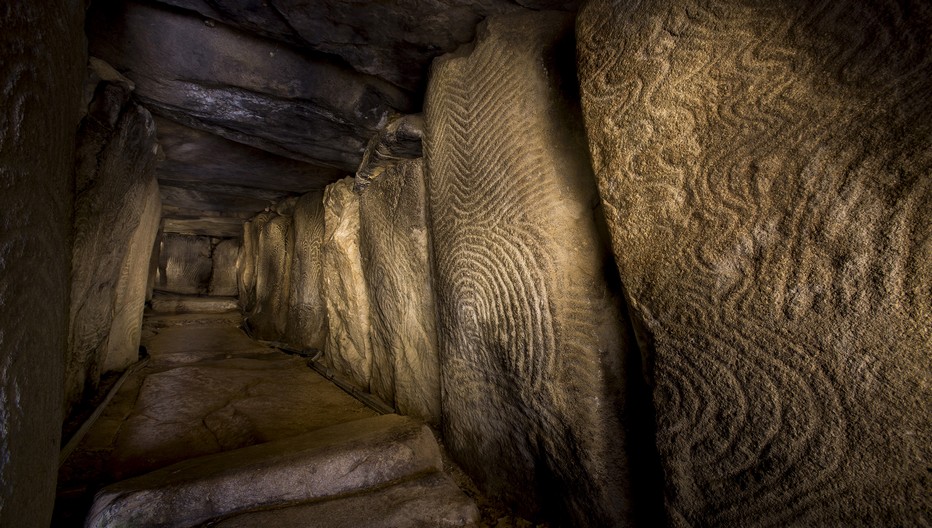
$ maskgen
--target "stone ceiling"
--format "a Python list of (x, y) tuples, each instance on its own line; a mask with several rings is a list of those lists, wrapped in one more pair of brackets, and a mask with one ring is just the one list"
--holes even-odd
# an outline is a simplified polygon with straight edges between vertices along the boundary
[(91, 55), (103, 59), (136, 84), (135, 97), (155, 115), (164, 158), (158, 167), (165, 231), (239, 237), (243, 220), (284, 198), (321, 188), (358, 168), (368, 140), (395, 116), (419, 112), (431, 59), (473, 40), (476, 25), (488, 15), (528, 9), (575, 9), (576, 1), (438, 0), (400, 0), (392, 2), (323, 0), (162, 0), (158, 2), (95, 1), (88, 13), (87, 26)]

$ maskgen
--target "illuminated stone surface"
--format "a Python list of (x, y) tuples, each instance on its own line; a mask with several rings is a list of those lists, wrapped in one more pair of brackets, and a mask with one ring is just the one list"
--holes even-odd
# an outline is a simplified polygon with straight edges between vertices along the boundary
[(597, 232), (598, 200), (578, 118), (560, 88), (574, 84), (572, 17), (548, 13), (488, 19), (474, 47), (435, 60), (425, 105), (428, 132), (425, 139), (440, 346), (444, 440), (454, 457), (484, 490), (533, 511), (545, 511), (565, 524), (596, 527), (627, 523), (630, 505), (624, 433), (617, 419), (623, 414), (624, 364), (627, 348), (623, 334), (624, 323), (602, 269), (608, 253)]
[(248, 315), (249, 326), (256, 338), (277, 341), (284, 335), (287, 324), (288, 312), (289, 283), (291, 272), (291, 260), (294, 244), (290, 230), (291, 216), (275, 215), (262, 225), (258, 238), (256, 265), (256, 303)]
[(0, 526), (48, 526), (51, 515), (62, 412), (62, 358), (67, 347), (68, 307), (74, 147), (84, 70), (83, 4), (79, 2), (10, 2), (0, 9), (0, 148), (0, 307), (0, 460)]
[(321, 273), (322, 269), (321, 250), (324, 232), (323, 192), (305, 194), (296, 202), (293, 212), (291, 228), (293, 232), (294, 250), (291, 262), (290, 289), (286, 341), (301, 348), (311, 348), (322, 350), (325, 345), (327, 329), (326, 310), (322, 290)]
[[(99, 82), (79, 131), (75, 175), (74, 240), (71, 275), (71, 317), (68, 352), (65, 357), (65, 392), (66, 412), (86, 394), (95, 391), (105, 364), (125, 366), (135, 353), (136, 329), (130, 323), (140, 320), (146, 290), (137, 281), (144, 280), (155, 231), (150, 223), (160, 213), (154, 202), (158, 200), (154, 170), (157, 151), (154, 123), (148, 111), (130, 100), (132, 88), (126, 80), (116, 80)], [(114, 313), (123, 319), (114, 327)], [(112, 347), (107, 343), (112, 336), (115, 341)], [(114, 354), (112, 363), (108, 358), (108, 352)]]
[(928, 44), (932, 13), (924, 2), (772, 2), (765, 5), (689, 1), (616, 2), (600, 0), (588, 3), (578, 22), (582, 99), (593, 160), (628, 301), (648, 351), (669, 520), (676, 526), (873, 526), (916, 525), (928, 522), (930, 507), (928, 461), (932, 455), (932, 370), (928, 367), (932, 345), (932, 156), (932, 97), (932, 57)]
[(327, 187), (324, 194), (324, 239), (321, 251), (322, 257), (322, 281), (328, 324), (328, 333), (325, 351), (325, 357), (328, 363), (351, 380), (356, 385), (364, 390), (369, 388), (372, 362), (369, 341), (369, 302), (359, 248), (359, 196), (353, 192), (353, 179), (345, 178)]
[(435, 424), (440, 422), (440, 376), (428, 240), (423, 160), (419, 158), (392, 163), (384, 167), (360, 196), (360, 244), (364, 273), (370, 304), (370, 338), (372, 362), (371, 391), (396, 407), (400, 413), (416, 416)]
[(240, 249), (240, 241), (233, 239), (228, 239), (217, 242), (213, 249), (211, 257), (212, 263), (212, 272), (208, 289), (209, 295), (228, 296), (237, 296), (236, 262)]

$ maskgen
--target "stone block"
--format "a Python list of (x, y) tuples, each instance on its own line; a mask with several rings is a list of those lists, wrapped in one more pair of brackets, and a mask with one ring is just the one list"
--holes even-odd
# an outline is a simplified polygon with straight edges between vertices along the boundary
[(159, 265), (156, 283), (156, 289), (166, 292), (180, 294), (207, 294), (211, 278), (213, 264), (211, 258), (212, 245), (210, 237), (168, 233), (164, 233), (160, 246)]
[(222, 239), (215, 244), (212, 253), (212, 273), (208, 289), (209, 295), (226, 296), (237, 296), (236, 262), (240, 248), (240, 242), (236, 239)]
[(248, 316), (249, 325), (257, 338), (265, 340), (281, 341), (285, 334), (288, 316), (288, 306), (290, 290), (291, 259), (294, 243), (290, 230), (291, 216), (275, 215), (262, 225), (258, 236), (256, 268), (256, 304)]
[(924, 3), (833, 1), (720, 4), (688, 0), (631, 2), (599, 0), (588, 3), (578, 21), (581, 92), (589, 143), (620, 273), (648, 361), (669, 522), (675, 526), (899, 526), (928, 524), (932, 503), (927, 462), (932, 456), (932, 372), (929, 361), (932, 344), (932, 155), (932, 97), (932, 56), (927, 45), (932, 12)]
[(324, 349), (327, 331), (326, 311), (322, 289), (321, 272), (322, 268), (321, 251), (324, 231), (323, 192), (312, 192), (304, 195), (296, 202), (293, 212), (291, 228), (293, 232), (294, 250), (291, 262), (290, 288), (287, 331), (286, 341), (302, 348)]
[(530, 512), (540, 512), (562, 524), (586, 526), (622, 525), (630, 522), (630, 487), (625, 435), (618, 418), (625, 415), (624, 380), (628, 349), (617, 295), (609, 285), (609, 253), (597, 230), (601, 214), (578, 111), (571, 106), (575, 82), (572, 17), (547, 12), (486, 19), (475, 45), (434, 61), (425, 104), (427, 131), (425, 140), (440, 349), (444, 440), (453, 455), (485, 491)]

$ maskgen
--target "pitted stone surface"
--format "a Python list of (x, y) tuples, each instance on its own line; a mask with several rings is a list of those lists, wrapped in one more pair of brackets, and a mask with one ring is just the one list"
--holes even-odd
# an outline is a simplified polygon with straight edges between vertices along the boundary
[(440, 373), (429, 252), (423, 158), (399, 161), (385, 167), (360, 196), (360, 244), (364, 274), (370, 302), (370, 339), (372, 360), (371, 391), (396, 407), (400, 413), (416, 416), (434, 424), (440, 423)]
[(424, 109), (427, 121), (426, 153), (440, 345), (444, 439), (452, 454), (486, 491), (533, 511), (543, 511), (567, 524), (594, 526), (622, 525), (631, 521), (626, 438), (618, 419), (626, 413), (623, 392), (627, 347), (617, 300), (607, 283), (607, 249), (598, 234), (598, 197), (585, 149), (580, 122), (565, 91), (575, 84), (571, 17), (553, 13), (488, 18), (473, 48), (435, 60)]
[(578, 22), (580, 73), (587, 131), (617, 261), (633, 315), (648, 351), (668, 517), (673, 526), (867, 526), (922, 525), (930, 522), (929, 461), (932, 456), (932, 371), (929, 367), (932, 344), (932, 156), (932, 74), (932, 54), (928, 45), (932, 11), (924, 2), (780, 1), (759, 5), (684, 0), (632, 2), (596, 0), (585, 7)]

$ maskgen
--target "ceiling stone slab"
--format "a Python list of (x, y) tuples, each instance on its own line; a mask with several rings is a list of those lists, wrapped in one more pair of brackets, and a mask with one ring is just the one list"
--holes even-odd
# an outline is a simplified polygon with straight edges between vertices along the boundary
[(236, 238), (242, 236), (243, 226), (242, 220), (233, 218), (208, 218), (186, 219), (164, 218), (162, 221), (162, 229), (164, 233), (169, 233), (204, 236), (209, 236), (221, 238)]
[[(236, 212), (241, 213), (261, 211), (270, 206), (277, 200), (272, 200), (234, 194), (230, 194), (184, 188), (160, 183), (160, 191), (162, 199), (164, 205), (194, 210), (209, 211), (220, 211), (228, 213)], [(283, 194), (282, 197), (288, 196)]]
[(156, 117), (158, 140), (163, 150), (165, 159), (158, 164), (157, 174), (161, 180), (183, 181), (226, 184), (252, 188), (303, 193), (324, 188), (328, 184), (344, 176), (347, 171), (314, 165), (276, 155), (200, 130), (188, 127), (164, 118)]
[(163, 3), (194, 11), (204, 16), (265, 36), (339, 57), (358, 71), (380, 77), (412, 93), (422, 93), (431, 59), (474, 39), (476, 25), (487, 16), (519, 11), (524, 7), (532, 9), (560, 9), (575, 10), (580, 2), (573, 0), (528, 0), (524, 1), (490, 0), (455, 1), (451, 0), (398, 0), (391, 2), (377, 2), (365, 0), (158, 0)]
[(91, 53), (109, 63), (136, 83), (136, 96), (154, 112), (195, 128), (209, 131), (235, 141), (298, 160), (352, 171), (357, 167), (368, 139), (391, 114), (410, 112), (413, 104), (402, 90), (378, 78), (298, 52), (291, 46), (236, 30), (220, 24), (206, 24), (202, 18), (173, 9), (164, 9), (133, 2), (104, 2), (93, 6), (88, 16)]

